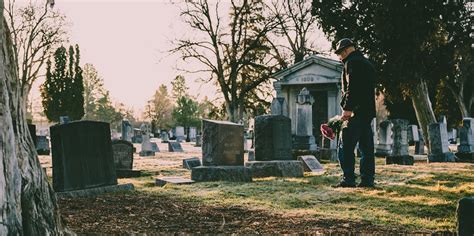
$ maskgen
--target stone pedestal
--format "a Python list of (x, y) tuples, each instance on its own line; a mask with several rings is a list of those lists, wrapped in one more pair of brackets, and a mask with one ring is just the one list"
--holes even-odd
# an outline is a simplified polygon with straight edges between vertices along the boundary
[(255, 177), (304, 177), (304, 170), (303, 165), (301, 161), (287, 160), (284, 161), (280, 160), (276, 160), (274, 161), (252, 161), (246, 163), (246, 167), (249, 167), (252, 171), (252, 176)]
[(386, 164), (412, 165), (414, 164), (414, 158), (408, 154), (408, 120), (396, 119), (390, 121), (393, 125), (392, 130), (393, 144), (392, 153), (386, 157)]
[(455, 162), (455, 155), (449, 151), (448, 147), (447, 128), (445, 123), (435, 123), (429, 125), (428, 130), (430, 142), (430, 153), (428, 157), (429, 162)]
[(191, 179), (197, 182), (210, 181), (221, 181), (242, 182), (252, 182), (252, 174), (251, 169), (243, 166), (200, 166), (192, 169), (191, 175)]
[(393, 124), (389, 121), (384, 121), (380, 123), (378, 139), (378, 144), (375, 145), (375, 155), (379, 157), (385, 157), (391, 154), (392, 152), (393, 139), (392, 138), (392, 128)]

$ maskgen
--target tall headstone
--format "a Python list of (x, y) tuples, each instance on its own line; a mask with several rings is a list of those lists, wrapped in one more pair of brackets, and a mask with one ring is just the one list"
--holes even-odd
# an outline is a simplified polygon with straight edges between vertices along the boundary
[(112, 149), (110, 128), (109, 123), (92, 121), (77, 121), (66, 124), (62, 124), (51, 126), (50, 129), (52, 148), (53, 172), (53, 186), (55, 191), (60, 192), (99, 187), (117, 184), (113, 154)]
[(380, 123), (379, 127), (378, 143), (376, 146), (376, 153), (375, 151), (376, 156), (380, 156), (384, 157), (389, 156), (392, 152), (393, 139), (392, 138), (392, 128), (393, 124), (389, 121), (388, 120)]
[(472, 118), (464, 118), (463, 121), (463, 125), (460, 129), (459, 134), (460, 139), (460, 143), (458, 146), (458, 151), (456, 154), (458, 162), (459, 161), (461, 161), (474, 162), (474, 119)]
[(317, 150), (317, 146), (315, 142), (315, 138), (313, 135), (312, 114), (313, 116), (312, 107), (313, 102), (314, 104), (314, 99), (306, 88), (303, 88), (300, 92), (297, 99), (296, 112), (296, 133), (294, 137), (293, 145), (293, 149), (302, 150), (308, 150), (315, 151)]
[(418, 129), (417, 125), (409, 125), (408, 128), (408, 143), (411, 145), (413, 145), (420, 140), (419, 136)]
[(184, 127), (182, 126), (177, 126), (175, 129), (176, 134), (175, 132), (176, 140), (177, 142), (181, 142), (185, 140), (186, 137), (185, 136)]
[(415, 154), (418, 155), (425, 155), (425, 147), (423, 135), (421, 129), (418, 129), (419, 142), (415, 142)]
[(122, 120), (121, 127), (122, 134), (122, 138), (121, 139), (126, 141), (131, 142), (131, 140), (133, 133), (133, 128), (129, 121), (127, 120)]
[(392, 128), (393, 138), (393, 144), (392, 153), (386, 157), (386, 164), (414, 165), (414, 158), (408, 154), (408, 148), (408, 120), (399, 119), (390, 120), (393, 126)]
[(139, 153), (140, 156), (154, 156), (155, 154), (155, 152), (153, 150), (152, 144), (150, 141), (150, 137), (149, 133), (145, 130), (142, 130), (142, 137), (141, 150)]
[(196, 140), (197, 132), (197, 128), (195, 127), (190, 127), (189, 130), (189, 135), (190, 141), (195, 142)]
[(449, 151), (448, 146), (447, 130), (446, 123), (433, 123), (428, 126), (428, 133), (430, 144), (430, 153), (428, 157), (429, 162), (452, 162), (456, 160), (454, 154)]
[(271, 105), (271, 114), (274, 115), (281, 115), (289, 117), (288, 116), (288, 105), (285, 98), (281, 97), (277, 97), (273, 99)]
[(216, 181), (220, 180), (235, 181), (252, 181), (252, 176), (249, 168), (244, 167), (244, 154), (243, 135), (244, 131), (243, 126), (235, 123), (224, 121), (206, 120), (202, 120), (202, 127), (203, 131), (202, 138), (202, 162), (203, 166), (192, 168), (192, 179), (196, 181)]

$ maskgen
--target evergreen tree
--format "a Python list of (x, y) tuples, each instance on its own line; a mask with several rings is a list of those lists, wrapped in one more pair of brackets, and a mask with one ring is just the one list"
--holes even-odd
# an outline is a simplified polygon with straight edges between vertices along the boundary
[[(84, 114), (84, 101), (83, 94), (84, 88), (82, 76), (82, 70), (79, 65), (79, 60), (80, 56), (79, 52), (79, 48), (76, 44), (76, 50), (71, 46), (69, 49), (69, 53), (67, 53), (66, 48), (62, 46), (57, 49), (54, 54), (54, 69), (52, 69), (51, 61), (48, 59), (47, 66), (46, 79), (44, 83), (41, 87), (41, 92), (42, 102), (45, 114), (49, 121), (58, 122), (60, 116), (68, 116), (72, 120), (80, 120)], [(65, 65), (69, 63), (67, 67)]]

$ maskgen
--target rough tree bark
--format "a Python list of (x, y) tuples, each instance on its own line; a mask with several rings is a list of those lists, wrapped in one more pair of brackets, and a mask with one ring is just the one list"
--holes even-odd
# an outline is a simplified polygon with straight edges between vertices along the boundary
[(18, 65), (13, 56), (12, 43), (6, 22), (3, 16), (4, 6), (4, 1), (0, 0), (0, 10), (2, 17), (0, 24), (0, 112), (0, 187), (0, 235), (62, 235), (71, 233), (62, 225), (55, 194), (48, 182), (46, 176), (41, 167), (30, 135), (27, 126), (24, 106), (18, 81), (17, 67)]
[(425, 81), (421, 79), (420, 82), (415, 85), (412, 89), (412, 97), (411, 95), (412, 102), (416, 115), (418, 122), (422, 129), (423, 133), (424, 140), (429, 150), (430, 145), (428, 137), (428, 126), (431, 124), (436, 122), (436, 120), (428, 93), (428, 89), (427, 85)]

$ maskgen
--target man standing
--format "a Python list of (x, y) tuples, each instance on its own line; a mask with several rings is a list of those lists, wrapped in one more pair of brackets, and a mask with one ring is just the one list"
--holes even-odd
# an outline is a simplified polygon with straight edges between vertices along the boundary
[(375, 94), (374, 90), (375, 78), (375, 70), (372, 64), (364, 57), (360, 51), (355, 48), (355, 44), (349, 39), (346, 38), (341, 40), (337, 43), (335, 52), (343, 63), (344, 67), (341, 78), (342, 90), (342, 98), (341, 105), (343, 112), (342, 119), (348, 123), (342, 130), (342, 147), (339, 152), (339, 161), (344, 175), (342, 181), (335, 187), (355, 187), (356, 183), (355, 168), (355, 159), (354, 150), (358, 142), (361, 154), (360, 171), (361, 181), (357, 187), (374, 187), (375, 162), (374, 157), (374, 146), (373, 133), (371, 127), (371, 121), (375, 116)]

